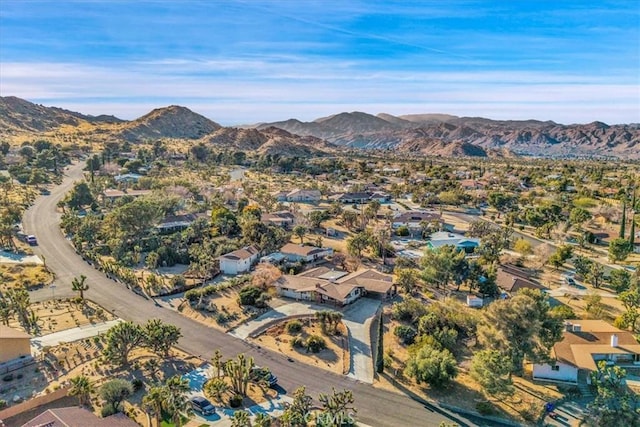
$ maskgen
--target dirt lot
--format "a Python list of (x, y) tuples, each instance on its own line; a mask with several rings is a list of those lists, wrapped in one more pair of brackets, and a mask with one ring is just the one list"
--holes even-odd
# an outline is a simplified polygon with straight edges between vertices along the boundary
[(47, 285), (52, 282), (53, 277), (44, 265), (24, 264), (0, 264), (0, 292), (5, 291), (11, 288), (24, 287), (28, 290)]
[[(321, 327), (315, 320), (310, 319), (308, 320), (302, 320), (304, 327), (300, 333), (293, 335), (289, 334), (285, 328), (287, 321), (284, 321), (272, 327), (256, 338), (251, 340), (257, 344), (264, 347), (281, 353), (296, 360), (328, 370), (338, 374), (344, 374), (349, 371), (349, 365), (350, 361), (348, 351), (349, 348), (346, 327), (341, 323), (338, 328), (340, 335), (330, 336), (323, 334)], [(317, 353), (307, 352), (305, 348), (292, 348), (291, 342), (295, 337), (299, 337), (305, 340), (308, 336), (316, 334), (323, 337), (327, 345), (327, 348)]]
[[(39, 328), (38, 335), (44, 335), (85, 325), (112, 320), (117, 318), (90, 301), (85, 300), (83, 304), (78, 304), (68, 301), (56, 301), (33, 302), (29, 307), (35, 314), (38, 318), (38, 324)], [(19, 323), (15, 315), (8, 325), (14, 329), (25, 330), (23, 326)]]
[(184, 315), (207, 326), (223, 331), (227, 331), (242, 323), (257, 313), (256, 309), (241, 307), (238, 303), (238, 288), (230, 288), (204, 298), (202, 304), (205, 309), (197, 309), (189, 305), (188, 301), (181, 300), (179, 311)]

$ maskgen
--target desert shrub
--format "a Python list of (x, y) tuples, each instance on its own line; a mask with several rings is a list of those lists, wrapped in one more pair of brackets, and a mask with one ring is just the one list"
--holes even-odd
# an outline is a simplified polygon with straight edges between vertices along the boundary
[(117, 412), (116, 411), (111, 405), (106, 405), (101, 408), (101, 417), (105, 418), (109, 416), (113, 415)]
[(140, 390), (143, 386), (143, 381), (137, 378), (132, 381), (133, 391), (136, 392)]
[(494, 407), (491, 403), (487, 402), (480, 402), (476, 403), (476, 410), (482, 415), (492, 415), (496, 414), (496, 411)]
[(394, 335), (399, 338), (402, 343), (406, 345), (412, 344), (415, 340), (417, 332), (413, 327), (404, 325), (398, 325), (394, 330)]
[(3, 381), (8, 382), (13, 380), (14, 378), (13, 374), (8, 374), (3, 377)]
[(310, 335), (305, 342), (305, 346), (308, 352), (317, 353), (322, 350), (326, 348), (326, 343), (323, 337), (316, 335)]
[(421, 302), (416, 299), (411, 297), (407, 297), (404, 301), (400, 302), (394, 303), (392, 307), (392, 317), (397, 320), (414, 323), (419, 318), (427, 313), (427, 308)]
[(264, 308), (268, 306), (268, 302), (271, 298), (271, 296), (265, 292), (263, 292), (255, 301), (254, 305), (258, 308)]
[(560, 318), (565, 319), (575, 319), (576, 315), (572, 308), (568, 306), (563, 304), (564, 305), (559, 305), (555, 307), (554, 307), (550, 310), (553, 315)]
[(229, 402), (230, 407), (235, 408), (237, 408), (241, 406), (242, 405), (243, 397), (239, 394), (235, 394), (230, 397)]
[(260, 288), (253, 286), (248, 286), (244, 288), (239, 292), (239, 301), (241, 305), (255, 305), (257, 300), (261, 297), (262, 291)]
[(303, 326), (301, 322), (297, 320), (291, 320), (293, 321), (289, 321), (286, 325), (286, 329), (289, 334), (296, 334), (300, 332), (301, 332)]
[(300, 348), (304, 346), (304, 340), (300, 337), (295, 337), (291, 340), (290, 344), (292, 348)]
[(410, 231), (408, 227), (403, 225), (403, 226), (398, 227), (397, 231), (396, 229), (396, 234), (399, 236), (408, 236), (410, 235)]
[(0, 409), (2, 409), (6, 407), (7, 405), (7, 401), (2, 399), (0, 399)]

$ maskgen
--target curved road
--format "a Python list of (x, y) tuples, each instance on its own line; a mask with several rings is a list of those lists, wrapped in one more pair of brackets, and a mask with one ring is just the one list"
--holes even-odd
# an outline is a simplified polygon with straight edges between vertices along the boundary
[(358, 421), (373, 426), (438, 426), (442, 421), (455, 422), (462, 426), (477, 425), (494, 425), (490, 422), (476, 419), (465, 418), (413, 396), (383, 390), (298, 362), (290, 362), (280, 354), (261, 348), (216, 330), (208, 328), (177, 313), (157, 306), (151, 301), (130, 291), (123, 285), (110, 280), (85, 262), (76, 253), (59, 229), (60, 215), (56, 210), (56, 205), (72, 187), (74, 182), (82, 178), (83, 162), (70, 167), (61, 185), (54, 188), (49, 196), (40, 196), (24, 216), (23, 225), (26, 232), (37, 236), (39, 244), (33, 251), (43, 256), (48, 267), (55, 275), (56, 288), (52, 290), (45, 288), (31, 293), (32, 300), (49, 299), (55, 292), (55, 297), (72, 296), (71, 281), (74, 276), (85, 275), (90, 288), (84, 294), (90, 299), (123, 319), (142, 323), (151, 318), (157, 318), (180, 327), (183, 335), (179, 344), (181, 349), (208, 361), (215, 349), (220, 349), (227, 358), (242, 352), (253, 357), (257, 364), (270, 367), (279, 379), (279, 385), (288, 393), (301, 385), (305, 385), (308, 392), (314, 396), (321, 392), (330, 392), (332, 387), (339, 389), (347, 388), (353, 390)]

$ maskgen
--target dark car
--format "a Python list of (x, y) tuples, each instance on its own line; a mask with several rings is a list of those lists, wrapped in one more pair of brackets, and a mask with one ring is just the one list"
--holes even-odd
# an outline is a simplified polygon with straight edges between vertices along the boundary
[(191, 404), (194, 410), (204, 415), (210, 415), (216, 412), (215, 408), (210, 401), (203, 397), (199, 396), (194, 396), (196, 397), (191, 398)]
[(38, 243), (36, 237), (33, 235), (29, 235), (25, 237), (25, 242), (32, 246), (36, 246)]
[(271, 373), (268, 368), (264, 368), (257, 366), (253, 366), (251, 374), (251, 380), (256, 381), (264, 380), (268, 383), (270, 387), (274, 387), (277, 385), (278, 381), (277, 377)]

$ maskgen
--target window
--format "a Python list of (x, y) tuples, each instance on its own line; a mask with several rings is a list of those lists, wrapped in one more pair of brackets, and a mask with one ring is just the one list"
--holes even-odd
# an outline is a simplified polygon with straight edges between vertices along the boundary
[(553, 366), (552, 367), (552, 371), (559, 371), (559, 367), (560, 369), (559, 365), (555, 365)]

